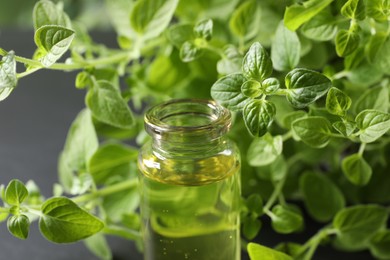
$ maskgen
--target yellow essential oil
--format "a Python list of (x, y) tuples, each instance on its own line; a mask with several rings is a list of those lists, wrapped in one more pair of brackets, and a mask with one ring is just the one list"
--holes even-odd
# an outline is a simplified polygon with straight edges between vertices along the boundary
[(142, 229), (144, 246), (144, 260), (178, 260), (182, 259), (213, 260), (240, 260), (239, 210), (240, 190), (240, 162), (238, 150), (234, 144), (225, 136), (230, 126), (230, 114), (227, 110), (211, 101), (195, 100), (174, 100), (153, 108), (147, 112), (145, 119), (146, 130), (152, 137), (152, 141), (143, 146), (139, 158)]

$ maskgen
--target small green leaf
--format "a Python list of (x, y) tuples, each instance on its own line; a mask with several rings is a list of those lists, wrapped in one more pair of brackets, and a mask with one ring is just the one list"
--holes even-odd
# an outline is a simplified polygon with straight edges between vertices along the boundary
[(245, 202), (246, 206), (250, 212), (255, 214), (256, 216), (260, 216), (263, 212), (263, 201), (261, 196), (257, 194), (251, 194), (246, 200)]
[(229, 24), (230, 30), (237, 36), (244, 39), (248, 40), (256, 36), (259, 29), (259, 21), (260, 17), (259, 13), (260, 11), (257, 2), (258, 1), (250, 0), (242, 3), (233, 13), (230, 19)]
[(325, 117), (313, 116), (309, 116), (309, 117), (297, 119), (292, 124), (292, 129), (295, 135), (299, 137), (304, 143), (315, 148), (321, 148), (326, 146), (329, 142), (331, 135), (331, 125), (329, 121)]
[(325, 8), (333, 2), (333, 0), (310, 0), (303, 2), (303, 4), (295, 4), (287, 7), (284, 15), (284, 22), (287, 28), (293, 31), (297, 30), (300, 26), (314, 17)]
[(300, 58), (301, 49), (301, 45), (298, 37), (296, 33), (291, 31), (284, 26), (283, 22), (280, 22), (275, 34), (272, 44), (271, 49), (271, 57), (273, 66), (276, 70), (281, 71), (286, 71), (290, 70), (294, 68), (298, 65)]
[(4, 199), (7, 204), (12, 205), (20, 205), (25, 199), (28, 195), (28, 191), (24, 184), (18, 180), (16, 179), (10, 181), (5, 190), (5, 194)]
[(16, 237), (23, 240), (27, 238), (29, 233), (29, 229), (30, 223), (29, 218), (25, 215), (14, 215), (9, 218), (7, 222), (7, 226), (10, 233)]
[(384, 46), (388, 37), (387, 32), (380, 31), (370, 36), (370, 37), (365, 47), (365, 51), (367, 58), (370, 63), (375, 63), (376, 58), (377, 59), (382, 60), (382, 58), (378, 54), (379, 52)]
[(366, 90), (363, 94), (359, 96), (355, 103), (354, 109), (357, 113), (367, 109), (371, 109), (378, 110), (383, 112), (387, 112), (388, 111), (389, 101), (389, 89), (386, 87), (378, 86), (380, 87), (369, 88), (371, 89)]
[(93, 155), (90, 160), (88, 164), (88, 168), (89, 172), (92, 176), (96, 184), (102, 184), (106, 181), (111, 177), (116, 177), (121, 176), (126, 177), (130, 171), (130, 162), (138, 157), (138, 153), (136, 149), (122, 144), (109, 143), (99, 147), (99, 148)]
[(49, 199), (42, 205), (41, 210), (43, 215), (40, 219), (39, 224), (40, 230), (44, 237), (50, 241), (57, 243), (71, 243), (86, 238), (99, 232), (104, 226), (103, 222), (97, 218), (81, 208), (70, 199), (63, 197), (56, 197)]
[(365, 17), (365, 6), (363, 0), (348, 0), (343, 6), (341, 10), (341, 14), (346, 17), (350, 19), (363, 20)]
[(277, 91), (280, 87), (280, 83), (278, 79), (276, 78), (268, 78), (264, 80), (263, 80), (261, 84), (262, 89), (265, 94), (271, 94)]
[(267, 52), (259, 42), (253, 43), (248, 51), (244, 57), (242, 65), (243, 74), (246, 78), (250, 79), (254, 79), (260, 81), (262, 81), (267, 78), (272, 74), (272, 62)]
[(63, 12), (62, 8), (56, 5), (51, 1), (45, 0), (41, 0), (35, 4), (33, 12), (33, 17), (34, 27), (36, 31), (41, 27), (47, 25), (56, 25), (65, 27), (70, 28), (71, 26), (71, 22), (67, 14)]
[(86, 247), (98, 257), (102, 260), (112, 260), (112, 255), (111, 250), (104, 235), (102, 233), (98, 233), (84, 240)]
[(240, 72), (235, 74), (231, 74), (221, 78), (216, 82), (215, 82), (211, 88), (211, 94), (212, 98), (225, 107), (233, 111), (237, 111), (243, 109), (246, 104), (248, 99), (241, 92), (241, 88), (242, 84), (247, 80)]
[(131, 129), (134, 125), (134, 118), (132, 113), (127, 103), (123, 98), (119, 90), (113, 85), (109, 81), (100, 80), (94, 83), (96, 84), (88, 92), (86, 96), (86, 103), (88, 107), (91, 111), (93, 116), (100, 121), (113, 126), (126, 129)]
[(262, 224), (260, 220), (254, 217), (247, 217), (243, 219), (243, 233), (245, 237), (249, 240), (251, 240), (255, 238), (259, 232), (262, 226)]
[(247, 158), (249, 165), (256, 167), (261, 166), (267, 165), (271, 163), (276, 160), (281, 153), (283, 148), (283, 141), (280, 135), (273, 137), (269, 134), (267, 134), (259, 138), (255, 138), (250, 145), (247, 154)]
[(188, 42), (184, 42), (180, 49), (180, 59), (184, 62), (190, 62), (195, 60), (202, 56), (204, 54), (204, 50), (191, 42), (187, 41)]
[(273, 214), (271, 215), (272, 225), (273, 229), (279, 233), (286, 234), (288, 234), (297, 231), (302, 228), (303, 224), (303, 218), (301, 214), (299, 212), (292, 208), (288, 206), (277, 205), (272, 208), (272, 212)]
[(360, 36), (356, 32), (342, 29), (343, 30), (339, 30), (337, 34), (335, 39), (336, 49), (337, 54), (341, 57), (345, 57), (351, 54), (358, 48), (360, 40)]
[(210, 41), (212, 37), (213, 31), (213, 22), (211, 19), (207, 19), (200, 22), (195, 25), (193, 30), (196, 37), (205, 39), (206, 41)]
[(322, 222), (326, 222), (332, 219), (337, 212), (345, 207), (345, 200), (343, 195), (339, 188), (323, 174), (306, 172), (300, 178), (299, 186), (303, 194), (305, 205), (309, 213), (312, 217), (318, 221)]
[(86, 172), (87, 163), (98, 147), (98, 139), (93, 125), (90, 111), (86, 109), (80, 112), (72, 124), (68, 132), (64, 148), (60, 156), (58, 165), (59, 177), (61, 183), (67, 192), (70, 192), (76, 181), (75, 178), (75, 174)]
[(288, 129), (291, 129), (292, 127), (292, 123), (296, 120), (302, 118), (307, 117), (307, 113), (305, 111), (299, 110), (297, 111), (295, 111), (287, 113), (283, 118), (282, 122), (282, 126)]
[(262, 93), (261, 88), (261, 83), (255, 80), (251, 79), (249, 80), (244, 82), (242, 86), (241, 87), (241, 91), (246, 97), (255, 98), (259, 96)]
[(248, 130), (252, 135), (256, 137), (260, 137), (267, 133), (268, 127), (272, 124), (276, 111), (275, 105), (269, 101), (263, 100), (250, 100), (246, 105), (243, 110), (243, 115), (245, 124)]
[(130, 22), (132, 27), (137, 33), (141, 35), (144, 40), (156, 37), (165, 30), (172, 18), (179, 1), (177, 0), (140, 0), (135, 3), (130, 16)]
[(249, 243), (247, 247), (248, 252), (251, 260), (293, 260), (293, 258), (288, 255), (285, 254), (276, 250), (254, 243)]
[(372, 170), (370, 166), (364, 159), (361, 155), (357, 154), (353, 154), (349, 156), (344, 158), (342, 162), (342, 169), (344, 174), (349, 181), (355, 185), (362, 186), (366, 185), (370, 180), (372, 175)]
[(380, 22), (383, 22), (387, 20), (390, 14), (390, 2), (387, 0), (369, 0), (371, 1), (366, 1), (366, 8), (367, 16), (371, 17)]
[(333, 128), (346, 137), (350, 136), (354, 131), (356, 129), (356, 125), (354, 122), (344, 121), (336, 121), (338, 122), (334, 122), (332, 125)]
[(87, 87), (87, 86), (91, 86), (92, 83), (90, 78), (90, 74), (84, 71), (78, 73), (76, 77), (75, 84), (76, 88), (81, 89), (83, 89)]
[(363, 244), (367, 241), (371, 239), (374, 234), (379, 230), (385, 226), (388, 216), (387, 210), (382, 207), (374, 205), (359, 205), (343, 209), (339, 211), (333, 220), (333, 227), (338, 231), (337, 233), (338, 237), (344, 241), (345, 243), (358, 245), (359, 244)]
[[(390, 56), (390, 37), (387, 37), (387, 39), (383, 44), (381, 48), (379, 48), (377, 53), (373, 62), (378, 66), (383, 73), (387, 73), (388, 74), (389, 72), (388, 68), (390, 67), (390, 59), (387, 58)], [(390, 13), (389, 16), (390, 18)]]
[(293, 106), (297, 108), (301, 108), (305, 107), (314, 102), (326, 94), (328, 90), (332, 85), (331, 81), (327, 77), (322, 74), (311, 70), (299, 68), (291, 71), (286, 75), (285, 79), (285, 83), (287, 90), (287, 99)]
[(237, 73), (241, 71), (242, 63), (242, 55), (236, 47), (232, 45), (228, 45), (224, 47), (224, 53), (226, 57), (218, 61), (217, 66), (217, 70), (219, 74), (225, 75), (235, 73)]
[(282, 180), (286, 177), (287, 171), (287, 163), (283, 155), (281, 155), (276, 158), (271, 165), (271, 179), (273, 183), (276, 183)]
[(41, 52), (42, 55), (39, 59), (43, 66), (49, 67), (57, 61), (68, 49), (75, 35), (74, 31), (62, 26), (46, 25), (39, 28), (35, 33), (34, 39), (36, 44)]
[(190, 24), (177, 24), (168, 28), (167, 32), (167, 36), (169, 40), (176, 48), (180, 49), (180, 48), (185, 42), (190, 41), (190, 42), (195, 39), (193, 32), (193, 26)]
[(377, 258), (380, 259), (389, 259), (390, 257), (390, 230), (381, 230), (371, 239), (369, 247), (372, 255)]
[(326, 99), (326, 107), (329, 113), (334, 114), (340, 116), (345, 116), (346, 112), (350, 107), (352, 103), (351, 98), (347, 96), (344, 92), (334, 87), (332, 87), (328, 92)]
[(16, 86), (17, 85), (16, 66), (16, 62), (14, 57), (14, 53), (15, 52), (11, 51), (5, 55), (2, 59), (0, 63), (0, 101), (1, 101), (8, 97), (9, 95)]
[(360, 137), (359, 135), (361, 141), (367, 143), (373, 142), (386, 133), (390, 128), (390, 114), (382, 112), (377, 110), (368, 109), (364, 110), (357, 115), (355, 119), (357, 126), (360, 130)]
[(324, 10), (318, 14), (309, 21), (302, 26), (301, 31), (304, 36), (310, 39), (317, 41), (327, 41), (332, 40), (335, 36), (337, 32), (338, 29), (336, 25), (333, 20), (334, 18), (330, 12)]

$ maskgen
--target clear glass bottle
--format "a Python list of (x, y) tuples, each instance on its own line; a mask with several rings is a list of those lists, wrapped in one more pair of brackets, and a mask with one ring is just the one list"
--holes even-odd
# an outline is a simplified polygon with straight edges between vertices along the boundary
[(178, 260), (182, 259), (205, 260), (240, 260), (239, 212), (240, 190), (240, 160), (239, 151), (233, 142), (226, 137), (231, 124), (231, 116), (229, 111), (212, 101), (204, 100), (183, 99), (167, 102), (152, 108), (145, 114), (145, 127), (152, 140), (143, 146), (140, 152), (139, 158), (142, 229), (144, 242), (144, 260)]

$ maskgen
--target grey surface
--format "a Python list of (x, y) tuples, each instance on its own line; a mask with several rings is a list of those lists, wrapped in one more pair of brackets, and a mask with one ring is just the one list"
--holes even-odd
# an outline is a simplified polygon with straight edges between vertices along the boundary
[[(25, 182), (30, 179), (35, 181), (46, 197), (51, 196), (53, 183), (57, 182), (57, 157), (63, 146), (69, 126), (78, 113), (84, 106), (84, 91), (75, 89), (74, 85), (75, 73), (68, 73), (57, 71), (42, 70), (20, 80), (18, 86), (8, 98), (0, 103), (0, 183), (4, 184), (15, 178)], [(82, 242), (68, 245), (59, 245), (46, 241), (39, 233), (37, 223), (33, 223), (28, 240), (23, 241), (15, 238), (8, 233), (5, 223), (0, 223), (0, 259), (15, 260), (27, 259), (32, 260), (40, 260), (44, 259), (53, 260), (84, 259), (82, 260), (97, 259), (84, 246)], [(33, 33), (29, 31), (23, 32), (12, 32), (12, 30), (0, 30), (0, 46), (6, 50), (14, 50), (16, 55), (31, 57), (34, 51)], [(116, 259), (141, 259), (132, 242), (114, 238), (109, 240)], [(111, 33), (97, 33), (93, 34), (97, 40), (113, 45), (116, 37)]]

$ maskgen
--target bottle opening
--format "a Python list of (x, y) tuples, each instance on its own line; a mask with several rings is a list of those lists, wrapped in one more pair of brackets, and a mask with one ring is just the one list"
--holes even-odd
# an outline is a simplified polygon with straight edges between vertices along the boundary
[(206, 134), (214, 138), (222, 135), (229, 130), (231, 123), (231, 116), (230, 111), (211, 100), (191, 99), (175, 99), (153, 107), (146, 112), (145, 119), (145, 128), (148, 133), (153, 136), (159, 135), (159, 137), (172, 135), (176, 133), (182, 135), (199, 135)]

